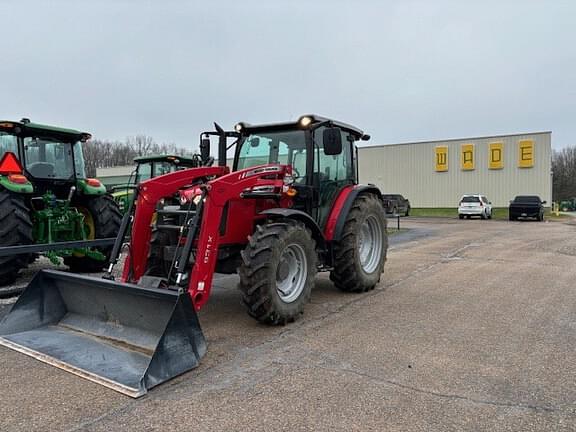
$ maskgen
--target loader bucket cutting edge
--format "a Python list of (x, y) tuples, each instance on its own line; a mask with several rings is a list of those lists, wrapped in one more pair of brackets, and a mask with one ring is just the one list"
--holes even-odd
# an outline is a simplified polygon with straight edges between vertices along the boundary
[(0, 322), (0, 345), (17, 351), (132, 397), (142, 396), (151, 388), (198, 366), (206, 351), (206, 343), (195, 311), (188, 294), (164, 290), (142, 288), (138, 286), (56, 271), (44, 270), (38, 273), (23, 292), (8, 315)]

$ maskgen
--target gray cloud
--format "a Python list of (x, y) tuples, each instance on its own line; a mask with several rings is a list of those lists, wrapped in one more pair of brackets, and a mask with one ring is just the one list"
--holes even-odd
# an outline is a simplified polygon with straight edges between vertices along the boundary
[(554, 147), (576, 144), (576, 57), (575, 42), (576, 3), (567, 1), (314, 1), (268, 1), (262, 0), (193, 2), (179, 1), (6, 1), (0, 3), (0, 37), (4, 60), (0, 63), (2, 118), (28, 116), (37, 121), (84, 129), (101, 138), (118, 139), (142, 132), (159, 140), (196, 147), (199, 131), (210, 128), (214, 120), (229, 128), (237, 121), (260, 122), (294, 119), (305, 112), (316, 112), (354, 123), (373, 135), (373, 144), (539, 130), (552, 130)]

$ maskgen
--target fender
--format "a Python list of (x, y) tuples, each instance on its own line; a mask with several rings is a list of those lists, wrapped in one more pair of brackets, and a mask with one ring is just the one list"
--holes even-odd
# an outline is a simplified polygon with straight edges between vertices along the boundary
[(326, 240), (331, 241), (340, 241), (345, 222), (349, 212), (357, 196), (363, 193), (370, 193), (375, 194), (378, 198), (382, 200), (382, 196), (380, 191), (374, 184), (370, 184), (366, 185), (356, 185), (343, 188), (336, 199), (329, 215), (324, 232)]
[(294, 219), (303, 222), (312, 232), (312, 236), (320, 249), (325, 249), (326, 241), (320, 228), (314, 219), (308, 214), (299, 210), (287, 208), (274, 208), (265, 210), (259, 213), (261, 215), (265, 215), (271, 217), (278, 217)]

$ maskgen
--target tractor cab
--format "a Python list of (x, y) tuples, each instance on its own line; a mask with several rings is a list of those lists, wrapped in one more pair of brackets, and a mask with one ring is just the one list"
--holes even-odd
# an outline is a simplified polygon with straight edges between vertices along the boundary
[(337, 195), (346, 186), (358, 183), (354, 141), (361, 140), (368, 140), (369, 136), (351, 125), (314, 115), (304, 115), (298, 121), (260, 125), (251, 125), (239, 122), (234, 129), (241, 135), (235, 152), (233, 170), (236, 171), (259, 165), (274, 164), (288, 165), (292, 166), (293, 187), (296, 191), (294, 198), (294, 207), (313, 216), (317, 223), (321, 226), (325, 224), (328, 213)]
[[(40, 195), (49, 191), (59, 198), (66, 198), (72, 186), (78, 187), (82, 190), (95, 187), (99, 189), (101, 185), (94, 179), (86, 179), (84, 160), (82, 149), (82, 144), (92, 136), (85, 132), (32, 123), (27, 119), (23, 119), (19, 122), (9, 121), (0, 121), (0, 161), (17, 161), (20, 166), (20, 173), (14, 173), (4, 170), (0, 163), (0, 172), (2, 185), (11, 190), (24, 193), (25, 189)], [(17, 178), (8, 174), (21, 174)]]
[(125, 184), (116, 185), (111, 188), (112, 197), (118, 203), (119, 207), (122, 212), (126, 211), (134, 194), (134, 187), (141, 182), (155, 177), (190, 168), (197, 168), (203, 164), (199, 156), (195, 154), (190, 157), (178, 155), (164, 154), (160, 155), (152, 155), (140, 156), (133, 159), (136, 167), (129, 180), (129, 183)]
[(199, 167), (201, 163), (199, 156), (195, 155), (190, 157), (175, 155), (149, 155), (137, 157), (133, 160), (137, 164), (135, 177), (136, 183), (145, 180), (170, 173), (179, 170)]

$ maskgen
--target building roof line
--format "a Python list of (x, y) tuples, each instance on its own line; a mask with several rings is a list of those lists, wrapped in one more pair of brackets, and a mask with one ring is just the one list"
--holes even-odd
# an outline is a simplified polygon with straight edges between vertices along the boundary
[(517, 133), (510, 134), (490, 135), (473, 137), (453, 138), (441, 140), (435, 140), (417, 141), (397, 143), (379, 144), (372, 145), (368, 144), (364, 145), (359, 145), (358, 148), (373, 148), (382, 147), (397, 146), (415, 144), (421, 144), (442, 143), (460, 141), (486, 139), (498, 138), (533, 135), (550, 134), (553, 132), (551, 131), (539, 131), (535, 132)]

